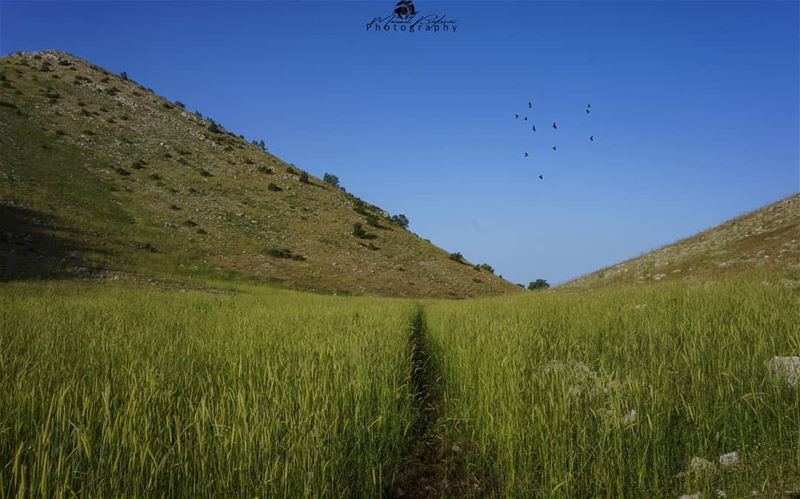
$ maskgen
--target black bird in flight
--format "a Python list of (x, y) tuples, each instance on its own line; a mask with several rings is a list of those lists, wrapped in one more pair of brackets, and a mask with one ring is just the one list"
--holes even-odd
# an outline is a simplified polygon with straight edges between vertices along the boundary
[(538, 178), (541, 180), (543, 180), (543, 175), (539, 175)]
[(587, 109), (585, 110), (586, 114), (588, 114), (591, 112), (589, 111), (591, 110)]
[(528, 157), (528, 153), (526, 151), (524, 154), (524, 158), (527, 158)]
[(529, 100), (528, 105), (529, 109), (532, 108), (532, 102), (530, 101)]
[(551, 148), (555, 151), (558, 149), (556, 148), (558, 147), (554, 146)]
[(553, 122), (552, 127), (553, 129), (557, 129), (557, 125), (556, 122)]
[(590, 136), (589, 140), (592, 142), (594, 141), (593, 136)]
[(515, 119), (519, 119), (519, 114), (515, 114)]
[(534, 132), (536, 132), (536, 128), (535, 125), (533, 125), (532, 130)]
[(526, 117), (524, 117), (524, 121), (527, 121), (529, 119)]

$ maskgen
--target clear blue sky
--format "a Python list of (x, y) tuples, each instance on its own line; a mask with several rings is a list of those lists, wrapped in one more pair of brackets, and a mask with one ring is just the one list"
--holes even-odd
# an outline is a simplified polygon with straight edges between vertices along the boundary
[[(448, 250), (462, 252), (470, 261), (488, 262), (509, 280), (525, 283), (539, 277), (558, 282), (638, 254), (798, 191), (800, 181), (798, 143), (800, 14), (798, 2), (451, 2), (415, 1), (419, 14), (443, 14), (459, 22), (456, 33), (378, 33), (365, 30), (369, 19), (391, 12), (394, 1), (372, 0), (368, 2), (0, 2), (0, 53), (51, 48), (64, 50), (129, 76), (170, 99), (177, 99), (246, 137), (266, 140), (270, 151), (316, 175), (334, 172), (348, 190), (395, 213), (407, 213), (416, 232)], [(513, 118), (518, 111), (538, 126), (535, 134)], [(554, 120), (560, 124), (557, 133), (547, 126)]]

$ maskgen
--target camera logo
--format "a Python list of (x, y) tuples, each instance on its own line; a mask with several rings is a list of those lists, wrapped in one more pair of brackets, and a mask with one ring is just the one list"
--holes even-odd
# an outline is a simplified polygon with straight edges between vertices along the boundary
[(395, 6), (394, 13), (401, 19), (407, 19), (414, 16), (416, 12), (415, 6), (411, 0), (399, 0)]

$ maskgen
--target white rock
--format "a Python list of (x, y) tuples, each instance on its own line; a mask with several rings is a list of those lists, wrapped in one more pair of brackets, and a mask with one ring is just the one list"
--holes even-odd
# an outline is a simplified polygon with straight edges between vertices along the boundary
[(772, 374), (784, 380), (788, 385), (793, 387), (800, 384), (800, 357), (796, 356), (776, 356), (768, 361), (768, 368)]
[(700, 475), (705, 475), (714, 474), (717, 470), (715, 464), (703, 458), (699, 457), (693, 457), (690, 462), (688, 471), (693, 474)]
[(638, 419), (638, 415), (636, 411), (635, 410), (631, 410), (625, 414), (622, 418), (621, 420), (622, 424), (626, 426), (635, 424), (636, 423)]
[(696, 492), (692, 494), (685, 494), (680, 496), (679, 499), (700, 499), (702, 498), (702, 494), (700, 492)]
[(727, 497), (727, 495), (725, 491), (721, 489), (716, 489), (715, 493), (717, 497)]
[(740, 457), (738, 451), (734, 451), (729, 453), (724, 454), (719, 457), (719, 463), (722, 468), (726, 468), (735, 466), (740, 463)]

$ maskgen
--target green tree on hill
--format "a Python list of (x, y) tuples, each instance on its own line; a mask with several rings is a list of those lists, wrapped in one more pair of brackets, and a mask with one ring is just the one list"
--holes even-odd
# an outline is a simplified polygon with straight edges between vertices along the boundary
[(549, 283), (546, 280), (542, 279), (536, 279), (536, 280), (529, 283), (528, 288), (530, 290), (546, 289), (550, 287)]

